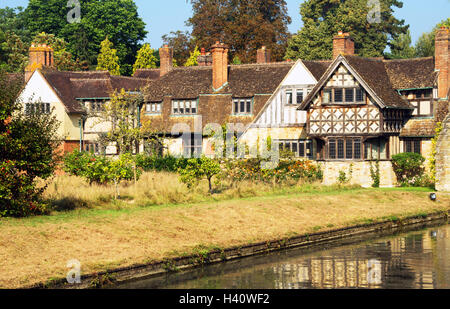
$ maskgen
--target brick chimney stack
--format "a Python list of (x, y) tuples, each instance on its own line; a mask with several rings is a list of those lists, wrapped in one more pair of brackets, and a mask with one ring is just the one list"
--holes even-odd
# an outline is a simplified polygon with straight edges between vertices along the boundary
[(333, 60), (337, 57), (342, 54), (345, 55), (355, 55), (354, 42), (349, 33), (343, 33), (341, 30), (333, 39)]
[(164, 76), (166, 74), (172, 70), (173, 66), (173, 49), (168, 46), (169, 45), (164, 45), (163, 47), (159, 49), (160, 59), (160, 77)]
[(435, 70), (439, 71), (438, 80), (438, 98), (447, 98), (449, 93), (450, 73), (450, 31), (449, 27), (442, 27), (436, 31), (435, 44)]
[(211, 47), (212, 55), (212, 64), (213, 68), (212, 72), (213, 76), (213, 87), (215, 91), (219, 90), (221, 87), (225, 86), (228, 82), (228, 46), (218, 41)]
[(271, 50), (266, 48), (266, 46), (262, 46), (261, 48), (257, 50), (257, 63), (259, 64), (270, 63), (271, 61)]
[(205, 48), (201, 48), (201, 53), (199, 57), (197, 59), (199, 67), (200, 66), (211, 66), (212, 64), (212, 57), (210, 53), (206, 53)]
[(28, 64), (25, 69), (25, 82), (28, 82), (35, 70), (39, 69), (48, 68), (54, 68), (54, 53), (53, 49), (45, 44), (35, 44), (33, 42), (29, 50), (29, 59)]

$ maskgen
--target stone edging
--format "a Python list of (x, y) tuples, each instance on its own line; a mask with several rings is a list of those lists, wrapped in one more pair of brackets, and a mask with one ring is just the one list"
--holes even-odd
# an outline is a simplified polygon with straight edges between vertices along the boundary
[(241, 246), (237, 246), (222, 250), (218, 249), (204, 254), (200, 254), (183, 257), (178, 257), (154, 262), (147, 264), (135, 265), (94, 274), (85, 275), (81, 277), (82, 284), (73, 285), (69, 285), (65, 278), (56, 280), (51, 283), (42, 283), (28, 287), (33, 289), (45, 288), (74, 289), (97, 288), (115, 283), (119, 284), (157, 276), (166, 273), (193, 268), (204, 265), (212, 264), (266, 253), (291, 248), (309, 248), (315, 246), (334, 243), (342, 240), (367, 234), (386, 232), (393, 232), (400, 231), (407, 227), (419, 227), (428, 225), (438, 221), (448, 221), (449, 211), (426, 215), (414, 216), (396, 220), (388, 220), (381, 222), (354, 226), (310, 234), (257, 243)]

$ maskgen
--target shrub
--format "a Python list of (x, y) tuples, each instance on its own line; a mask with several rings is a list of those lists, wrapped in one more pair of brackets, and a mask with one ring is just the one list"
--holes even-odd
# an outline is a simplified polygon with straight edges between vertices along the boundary
[(0, 152), (1, 156), (0, 167), (0, 217), (6, 216), (19, 217), (46, 213), (47, 204), (42, 200), (42, 194), (45, 188), (38, 188), (37, 179), (47, 179), (53, 175), (58, 161), (56, 150), (59, 144), (57, 134), (59, 123), (54, 116), (37, 112), (27, 115), (19, 111), (23, 107), (16, 101), (17, 95), (22, 86), (21, 80), (11, 80), (7, 75), (0, 71)]
[(107, 184), (110, 180), (107, 171), (110, 163), (108, 159), (104, 156), (97, 156), (89, 152), (81, 152), (76, 150), (71, 153), (67, 154), (64, 158), (64, 171), (72, 175), (79, 176), (87, 179), (90, 185), (94, 183), (101, 184)]
[(123, 154), (118, 158), (114, 159), (103, 156), (97, 156), (88, 152), (80, 152), (76, 150), (64, 156), (64, 170), (71, 175), (83, 177), (91, 184), (95, 183), (103, 185), (110, 183), (115, 183), (116, 187), (121, 180), (131, 181), (136, 177), (136, 181), (142, 173), (141, 169), (135, 166), (134, 158), (129, 154)]
[(261, 169), (261, 159), (254, 159), (236, 160), (225, 161), (222, 165), (223, 172), (221, 178), (227, 179), (233, 183), (246, 180), (255, 181), (260, 181), (270, 183), (281, 183), (286, 181), (295, 180), (295, 181), (302, 180), (308, 181), (310, 182), (322, 179), (323, 175), (320, 167), (307, 160), (281, 160), (276, 169)]
[(177, 172), (179, 167), (187, 166), (187, 159), (183, 158), (179, 158), (172, 156), (165, 156), (163, 157), (154, 155), (152, 156), (144, 154), (138, 154), (135, 158), (137, 167), (141, 168), (145, 171), (160, 171), (173, 172)]
[(421, 183), (421, 179), (423, 179), (425, 169), (423, 165), (425, 159), (422, 155), (415, 153), (403, 153), (392, 156), (392, 163), (394, 171), (397, 177), (398, 182), (403, 186), (420, 186)]
[(187, 184), (189, 188), (198, 183), (202, 179), (207, 178), (209, 185), (209, 191), (212, 195), (213, 191), (212, 184), (212, 178), (220, 173), (221, 169), (220, 164), (216, 160), (212, 159), (203, 156), (199, 158), (188, 159), (186, 166), (180, 165), (178, 171), (181, 177), (180, 178), (182, 182)]

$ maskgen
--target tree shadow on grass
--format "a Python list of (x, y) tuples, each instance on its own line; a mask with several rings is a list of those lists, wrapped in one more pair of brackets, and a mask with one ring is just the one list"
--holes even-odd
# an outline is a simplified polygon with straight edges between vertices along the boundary
[(62, 212), (66, 211), (70, 211), (78, 209), (85, 208), (85, 209), (90, 208), (87, 202), (81, 199), (72, 197), (64, 197), (64, 198), (56, 200), (51, 200), (50, 203), (50, 209), (53, 211)]

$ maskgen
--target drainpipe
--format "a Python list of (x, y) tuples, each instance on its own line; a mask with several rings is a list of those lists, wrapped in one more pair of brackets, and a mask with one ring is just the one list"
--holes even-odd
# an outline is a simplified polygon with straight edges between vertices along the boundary
[(80, 119), (79, 119), (80, 135), (80, 147), (79, 145), (80, 152), (82, 152), (82, 148), (83, 136), (84, 120), (83, 116), (82, 115)]

